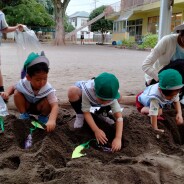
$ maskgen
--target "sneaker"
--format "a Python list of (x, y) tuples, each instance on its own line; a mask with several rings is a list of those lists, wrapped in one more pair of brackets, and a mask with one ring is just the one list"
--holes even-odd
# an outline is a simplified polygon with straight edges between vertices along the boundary
[(30, 115), (27, 113), (20, 113), (19, 118), (20, 119), (25, 120), (30, 118)]
[(112, 125), (116, 122), (114, 120), (108, 117), (104, 116), (101, 114), (99, 114), (98, 117), (109, 124), (110, 125)]
[(39, 115), (38, 117), (38, 121), (41, 123), (46, 124), (48, 121), (48, 117), (43, 115)]

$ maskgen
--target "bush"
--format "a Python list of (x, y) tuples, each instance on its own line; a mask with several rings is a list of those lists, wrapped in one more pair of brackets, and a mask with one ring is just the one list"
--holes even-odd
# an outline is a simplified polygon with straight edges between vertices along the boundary
[(125, 46), (127, 48), (134, 48), (135, 46), (135, 41), (131, 40), (132, 39), (128, 40), (124, 39), (123, 41), (122, 39), (122, 46)]
[(154, 34), (149, 34), (145, 36), (144, 35), (143, 42), (143, 43), (137, 47), (142, 49), (149, 48), (154, 48), (157, 43), (158, 39), (158, 35)]

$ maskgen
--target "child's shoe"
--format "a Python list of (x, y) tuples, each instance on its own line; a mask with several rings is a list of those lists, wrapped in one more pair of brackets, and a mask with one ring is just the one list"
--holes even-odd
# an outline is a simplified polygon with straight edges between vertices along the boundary
[(20, 113), (19, 118), (20, 119), (25, 120), (30, 118), (30, 115), (29, 114), (25, 112), (26, 113)]
[(116, 122), (114, 120), (106, 116), (104, 116), (101, 114), (99, 114), (98, 117), (109, 124), (110, 125), (112, 125)]
[(39, 115), (38, 117), (38, 121), (41, 123), (46, 124), (48, 121), (48, 117), (43, 115)]

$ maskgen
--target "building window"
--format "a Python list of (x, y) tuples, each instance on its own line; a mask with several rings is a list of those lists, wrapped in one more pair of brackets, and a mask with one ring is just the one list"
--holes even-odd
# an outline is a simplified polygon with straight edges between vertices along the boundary
[[(159, 26), (159, 17), (157, 16), (153, 16), (155, 17), (149, 17), (148, 20), (148, 33), (157, 34), (158, 34)], [(181, 24), (182, 22), (182, 13), (175, 13), (177, 14), (172, 14), (171, 27), (171, 31), (173, 31), (176, 26)]]
[(113, 27), (113, 32), (118, 32), (117, 23), (118, 22), (114, 22)]
[(172, 15), (171, 26), (171, 31), (173, 31), (175, 27), (181, 24), (182, 22), (182, 13), (176, 13), (178, 14), (174, 14)]
[(81, 19), (81, 26), (85, 26), (83, 25), (87, 24), (87, 20), (85, 19)]
[(132, 36), (138, 36), (142, 35), (142, 24), (143, 20), (142, 19), (139, 19), (135, 20), (131, 20), (127, 22), (127, 32), (129, 32), (129, 35)]
[(159, 17), (157, 16), (153, 16), (155, 17), (148, 17), (148, 27), (147, 31), (148, 33), (157, 34), (158, 32), (159, 25), (158, 27), (159, 23)]

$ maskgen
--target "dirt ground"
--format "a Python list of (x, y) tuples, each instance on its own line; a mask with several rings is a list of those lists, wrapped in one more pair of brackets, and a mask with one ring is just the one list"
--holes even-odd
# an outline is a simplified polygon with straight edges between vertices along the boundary
[[(49, 59), (50, 63), (49, 82), (56, 88), (58, 97), (61, 101), (67, 99), (67, 90), (69, 86), (73, 85), (76, 81), (81, 80), (87, 80), (105, 71), (110, 72), (115, 74), (119, 80), (120, 84), (120, 89), (123, 95), (137, 94), (144, 86), (144, 80), (143, 73), (141, 69), (141, 65), (144, 59), (148, 55), (148, 51), (138, 51), (121, 49), (117, 49), (109, 46), (91, 45), (69, 45), (62, 47), (56, 47), (48, 45), (42, 45), (41, 50), (44, 50), (46, 55)], [(14, 82), (19, 79), (20, 75), (20, 71), (23, 65), (23, 58), (26, 57), (29, 50), (23, 50), (22, 56), (17, 49), (16, 44), (4, 43), (1, 48), (2, 56), (2, 68), (4, 79), (4, 83), (6, 87)]]
[[(163, 128), (166, 132), (161, 134), (153, 130), (149, 122), (149, 117), (139, 114), (135, 107), (124, 105), (124, 129), (122, 143), (122, 150), (116, 153), (105, 152), (97, 147), (96, 141), (91, 141), (89, 148), (84, 150), (86, 156), (76, 159), (72, 159), (71, 156), (75, 147), (90, 140), (94, 139), (94, 135), (90, 130), (86, 123), (82, 129), (75, 131), (71, 131), (68, 125), (76, 116), (69, 106), (65, 106), (61, 103), (67, 101), (67, 88), (78, 80), (86, 80), (105, 71), (114, 73), (119, 78), (120, 84), (120, 89), (123, 95), (135, 95), (144, 88), (144, 82), (143, 73), (141, 70), (141, 63), (149, 52), (118, 49), (107, 46), (85, 45), (71, 45), (64, 47), (54, 47), (47, 45), (42, 45), (43, 49), (51, 62), (49, 77), (49, 81), (57, 90), (57, 95), (60, 101), (60, 107), (56, 130), (51, 133), (47, 133), (43, 130), (37, 128), (33, 133), (33, 146), (29, 149), (24, 149), (24, 144), (32, 126), (30, 120), (25, 121), (17, 119), (15, 111), (10, 110), (10, 115), (4, 118), (5, 124), (5, 132), (0, 134), (0, 183), (5, 184), (10, 184), (14, 183), (19, 184), (41, 183), (56, 184), (65, 183), (106, 184), (110, 183), (141, 184), (183, 184), (184, 179), (184, 175), (183, 171), (184, 167), (183, 161), (184, 157), (184, 126), (177, 127), (175, 123), (175, 114), (174, 110), (165, 110), (164, 115), (165, 121), (159, 121), (159, 127)], [(16, 82), (19, 78), (19, 72), (23, 63), (20, 59), (15, 44), (4, 44), (2, 47), (2, 69), (5, 83), (5, 87)], [(104, 130), (108, 138), (110, 144), (114, 136), (114, 127), (100, 120), (97, 116), (93, 115), (96, 122), (100, 128)]]

